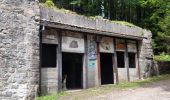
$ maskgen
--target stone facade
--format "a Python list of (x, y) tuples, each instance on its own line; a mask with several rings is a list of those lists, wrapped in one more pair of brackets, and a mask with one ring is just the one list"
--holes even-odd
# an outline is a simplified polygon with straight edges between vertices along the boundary
[(153, 67), (154, 63), (153, 65), (153, 56), (152, 41), (152, 33), (150, 31), (146, 30), (145, 31), (144, 29), (143, 34), (145, 38), (141, 41), (139, 41), (139, 58), (140, 72), (141, 78), (145, 78), (150, 76), (151, 72), (150, 74), (150, 68)]
[[(56, 11), (52, 9), (46, 8), (43, 7), (39, 8), (38, 1), (34, 0), (0, 0), (0, 99), (5, 100), (32, 100), (36, 95), (40, 86), (39, 85), (40, 79), (44, 86), (42, 86), (43, 90), (47, 90), (48, 93), (52, 92), (56, 92), (61, 88), (62, 72), (61, 66), (59, 66), (61, 63), (62, 52), (61, 47), (61, 37), (56, 39), (58, 32), (63, 32), (60, 30), (68, 30), (83, 33), (81, 34), (87, 33), (86, 36), (85, 56), (84, 57), (88, 56), (84, 62), (89, 62), (91, 58), (87, 58), (89, 57), (88, 53), (91, 52), (90, 49), (97, 49), (97, 44), (96, 36), (101, 35), (109, 36), (115, 38), (119, 38), (130, 39), (138, 41), (139, 57), (138, 55), (140, 70), (137, 69), (138, 67), (134, 69), (130, 69), (130, 80), (134, 80), (138, 79), (138, 70), (140, 73), (141, 78), (144, 77), (150, 76), (149, 70), (153, 65), (153, 54), (151, 42), (152, 37), (152, 33), (141, 28), (134, 26), (128, 26), (115, 23), (108, 20), (104, 20), (99, 18), (93, 20), (86, 17), (75, 14), (69, 14), (61, 12)], [(59, 48), (57, 52), (57, 56), (59, 60), (55, 69), (40, 69), (40, 38), (39, 33), (42, 33), (42, 38), (43, 36), (42, 42), (46, 43), (57, 44)], [(92, 63), (88, 65), (84, 65), (83, 70), (83, 88), (93, 87), (100, 85), (100, 80), (98, 74), (98, 63), (97, 61), (98, 57), (96, 53), (92, 53), (95, 59)], [(118, 73), (120, 77), (123, 80), (127, 81), (127, 67), (122, 70), (120, 69)], [(39, 31), (40, 25), (47, 27), (51, 27), (52, 31), (47, 31), (43, 33), (41, 29)], [(95, 35), (94, 41), (87, 38), (89, 37)], [(57, 77), (47, 76), (52, 73)], [(53, 84), (53, 87), (48, 87), (49, 84)], [(49, 77), (51, 82), (48, 81)], [(92, 47), (88, 46), (92, 44)], [(92, 51), (97, 52), (97, 50)], [(40, 76), (40, 72), (41, 74), (41, 79)]]
[(38, 2), (34, 0), (0, 0), (0, 99), (3, 100), (32, 100), (36, 93), (38, 88), (39, 78), (39, 22), (40, 16)]

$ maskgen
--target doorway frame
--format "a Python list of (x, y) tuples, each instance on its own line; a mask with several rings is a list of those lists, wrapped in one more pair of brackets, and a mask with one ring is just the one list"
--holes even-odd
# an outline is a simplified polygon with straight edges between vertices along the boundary
[[(77, 89), (84, 89), (84, 74), (83, 76), (84, 72), (83, 69), (84, 71), (83, 67), (84, 69), (84, 61), (85, 57), (84, 59), (85, 55), (84, 57), (85, 54), (84, 53), (70, 52), (62, 52), (62, 59), (63, 57), (63, 53), (73, 54), (77, 54), (81, 55), (82, 62), (81, 69), (81, 84), (80, 88)], [(63, 76), (63, 72), (64, 71), (62, 70), (62, 78)], [(68, 89), (70, 90), (74, 90), (74, 88), (72, 89)], [(63, 63), (62, 61), (62, 65), (63, 65)], [(63, 69), (63, 66), (62, 67), (62, 68)]]
[[(58, 38), (59, 36), (58, 40), (58, 44), (57, 55), (58, 60), (57, 58), (57, 62), (58, 66), (57, 64), (58, 68), (57, 66), (58, 70), (57, 68), (58, 78), (58, 92), (62, 91), (62, 76), (63, 78), (62, 73), (62, 51), (63, 53), (62, 48), (62, 34), (64, 30), (63, 31), (62, 29), (58, 31)], [(87, 87), (87, 62), (88, 64), (87, 59), (87, 36), (86, 34), (82, 35), (84, 36), (84, 53), (81, 52), (83, 59), (82, 57), (83, 63), (82, 68), (83, 66), (82, 70), (83, 74), (82, 72), (82, 83), (83, 81), (82, 85), (82, 89), (86, 89)], [(72, 53), (78, 53), (76, 52), (69, 52)]]
[[(110, 54), (112, 59), (111, 58), (112, 62), (112, 74), (113, 80), (112, 78), (113, 82), (109, 84), (115, 84), (116, 83), (115, 80), (114, 70), (115, 66), (114, 59), (114, 53), (112, 53), (100, 52), (99, 55), (100, 53), (100, 58), (99, 58), (101, 62), (101, 53), (104, 54)], [(106, 84), (102, 84), (102, 80), (101, 75), (102, 73), (101, 68), (102, 70), (101, 66), (102, 68), (101, 63), (100, 61), (100, 80), (101, 78), (100, 83), (101, 85), (105, 85)]]

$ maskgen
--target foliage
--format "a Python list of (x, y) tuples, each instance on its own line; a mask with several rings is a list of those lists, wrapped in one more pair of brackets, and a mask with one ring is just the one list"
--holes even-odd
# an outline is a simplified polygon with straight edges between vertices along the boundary
[(96, 96), (106, 94), (112, 91), (116, 91), (122, 89), (130, 89), (139, 87), (149, 84), (153, 84), (151, 83), (155, 82), (169, 78), (170, 76), (169, 74), (164, 74), (166, 75), (155, 76), (147, 79), (141, 80), (136, 81), (132, 82), (121, 83), (117, 85), (103, 85), (99, 87), (92, 88), (83, 90), (78, 92), (79, 93), (68, 93), (64, 92), (56, 94), (44, 96), (38, 97), (37, 100), (62, 100), (63, 97), (70, 97), (74, 99), (72, 100), (79, 100), (84, 99), (88, 97)]
[(170, 55), (165, 55), (167, 54), (163, 53), (162, 54), (155, 56), (154, 57), (155, 60), (158, 61), (170, 61)]
[(46, 0), (45, 3), (46, 6), (49, 7), (54, 7), (55, 3), (54, 5), (53, 0)]

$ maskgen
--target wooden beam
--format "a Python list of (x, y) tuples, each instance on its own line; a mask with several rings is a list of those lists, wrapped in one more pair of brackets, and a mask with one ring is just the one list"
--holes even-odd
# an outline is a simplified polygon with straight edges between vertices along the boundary
[(139, 41), (136, 41), (137, 53), (137, 61), (136, 59), (137, 63), (138, 75), (139, 79), (141, 79), (140, 69), (139, 58)]
[(113, 73), (113, 85), (115, 83), (114, 80), (116, 78), (115, 75), (114, 70), (115, 72), (115, 62), (114, 57), (114, 53), (112, 53), (112, 61)]
[(58, 91), (62, 91), (62, 32), (60, 29), (58, 32), (58, 41), (57, 54), (57, 66), (58, 68), (57, 67), (58, 79)]
[(87, 59), (87, 55), (88, 57), (87, 52), (88, 54), (87, 50), (88, 52), (87, 45), (87, 35), (84, 35), (84, 43), (85, 45), (84, 46), (85, 50), (84, 48), (85, 52), (84, 50), (83, 64), (83, 87), (84, 89), (87, 88), (87, 79), (88, 81), (87, 77), (88, 73), (87, 75), (87, 64), (88, 66), (87, 62), (88, 64)]
[(129, 68), (129, 60), (128, 53), (127, 40), (125, 40), (125, 66), (127, 69), (127, 80), (130, 81), (130, 77)]
[(114, 72), (116, 80), (116, 84), (119, 84), (118, 71), (118, 67), (117, 69), (118, 65), (117, 62), (117, 58), (116, 45), (116, 39), (112, 40), (114, 41), (114, 46), (113, 44), (114, 50), (114, 63), (115, 61), (114, 66)]
[(100, 58), (100, 51), (99, 42), (97, 42), (97, 59), (98, 71), (98, 85), (101, 85), (101, 71)]
[(40, 58), (39, 67), (39, 90), (40, 94), (39, 95), (41, 94), (41, 78), (42, 80), (41, 76), (42, 72), (41, 74), (42, 62), (42, 26), (40, 26), (39, 33), (39, 44), (40, 48), (39, 49), (39, 55), (40, 53), (39, 58), (40, 56), (39, 60)]

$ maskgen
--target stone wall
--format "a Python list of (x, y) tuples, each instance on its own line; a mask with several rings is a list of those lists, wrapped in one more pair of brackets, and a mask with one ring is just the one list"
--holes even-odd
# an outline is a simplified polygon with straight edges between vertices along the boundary
[(37, 91), (39, 79), (39, 18), (40, 20), (38, 2), (34, 0), (0, 0), (0, 99), (3, 100), (32, 100), (32, 99), (35, 95)]
[(143, 78), (151, 76), (151, 70), (154, 64), (152, 63), (154, 63), (153, 60), (153, 56), (152, 41), (152, 34), (151, 32), (147, 30), (143, 30), (143, 34), (145, 38), (141, 41), (140, 40), (138, 47), (139, 45), (139, 59), (140, 73), (141, 77), (145, 77)]
[[(157, 61), (158, 70), (160, 74), (163, 74), (170, 73), (170, 61)], [(156, 68), (157, 68), (157, 67), (156, 66)]]

